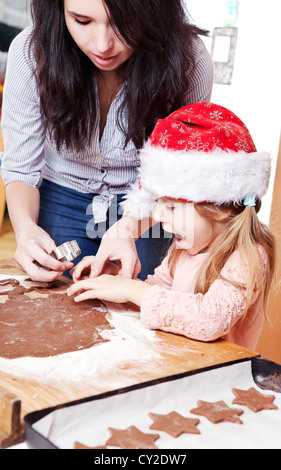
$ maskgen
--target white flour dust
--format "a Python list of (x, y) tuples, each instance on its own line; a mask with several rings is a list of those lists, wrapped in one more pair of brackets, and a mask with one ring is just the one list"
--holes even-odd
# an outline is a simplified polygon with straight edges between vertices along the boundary
[[(101, 336), (108, 341), (80, 351), (77, 351), (46, 358), (28, 357), (13, 359), (0, 358), (0, 371), (5, 372), (14, 376), (26, 379), (38, 379), (45, 382), (70, 382), (79, 384), (81, 381), (90, 384), (96, 384), (99, 375), (106, 376), (110, 374), (110, 372), (126, 368), (126, 364), (134, 363), (135, 368), (142, 363), (160, 356), (155, 347), (157, 340), (154, 332), (145, 328), (139, 319), (139, 313), (133, 311), (125, 308), (121, 305), (112, 307), (110, 304), (106, 304), (108, 308), (107, 320), (113, 328), (112, 330), (105, 330), (100, 332)], [(24, 279), (20, 276), (11, 276), (17, 279), (24, 285)]]

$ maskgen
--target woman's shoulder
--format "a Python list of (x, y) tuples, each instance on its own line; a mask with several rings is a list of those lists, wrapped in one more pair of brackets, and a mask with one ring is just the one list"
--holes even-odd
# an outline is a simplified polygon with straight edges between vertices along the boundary
[(189, 90), (187, 98), (187, 103), (192, 103), (198, 101), (209, 101), (211, 97), (213, 82), (214, 68), (212, 59), (203, 40), (198, 35), (194, 35), (189, 45), (190, 53), (192, 57), (187, 74), (189, 82)]
[(208, 51), (205, 43), (201, 38), (201, 37), (197, 35), (193, 35), (191, 40), (190, 43), (190, 49), (192, 53), (194, 56), (195, 61), (197, 62), (205, 58), (210, 58), (210, 55)]
[(10, 45), (10, 51), (26, 48), (28, 48), (30, 44), (30, 41), (33, 29), (33, 26), (28, 26), (19, 33), (12, 41)]
[(28, 26), (28, 27), (21, 31), (13, 40), (10, 45), (9, 50), (9, 57), (13, 57), (16, 58), (24, 56), (25, 58), (28, 53), (29, 53), (31, 37), (32, 35), (33, 28), (32, 26)]
[(32, 26), (28, 26), (28, 27), (21, 31), (13, 40), (10, 45), (8, 55), (8, 61), (21, 68), (22, 69), (26, 67), (31, 67), (34, 65), (32, 51), (30, 47), (30, 44), (33, 28)]

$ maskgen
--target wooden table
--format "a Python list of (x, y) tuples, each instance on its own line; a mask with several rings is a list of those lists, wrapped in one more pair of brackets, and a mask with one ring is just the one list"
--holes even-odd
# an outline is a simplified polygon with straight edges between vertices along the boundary
[[(26, 414), (31, 412), (72, 401), (115, 389), (116, 378), (123, 387), (185, 372), (221, 364), (229, 363), (254, 357), (258, 354), (235, 344), (221, 340), (205, 343), (191, 340), (181, 336), (162, 332), (156, 332), (157, 340), (155, 344), (155, 349), (158, 353), (154, 361), (141, 362), (141, 366), (136, 368), (135, 364), (117, 370), (107, 378), (103, 378), (102, 383), (97, 381), (96, 385), (88, 385), (84, 383), (80, 385), (66, 384), (60, 387), (51, 384), (45, 385), (39, 382), (21, 379), (0, 371), (0, 387), (11, 393), (21, 401), (21, 423)], [(25, 274), (16, 268), (13, 260), (0, 260), (0, 274), (4, 274), (8, 277)], [(21, 439), (18, 435), (11, 442), (24, 439), (21, 433)], [(0, 448), (1, 446), (1, 429), (0, 431)]]

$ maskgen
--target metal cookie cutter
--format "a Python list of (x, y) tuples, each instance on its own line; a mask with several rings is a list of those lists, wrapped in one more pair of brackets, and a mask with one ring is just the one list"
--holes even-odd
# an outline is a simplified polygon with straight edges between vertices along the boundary
[(75, 258), (81, 254), (81, 251), (79, 246), (75, 239), (74, 241), (67, 242), (54, 249), (50, 254), (51, 256), (60, 261), (64, 261), (64, 260), (72, 262)]

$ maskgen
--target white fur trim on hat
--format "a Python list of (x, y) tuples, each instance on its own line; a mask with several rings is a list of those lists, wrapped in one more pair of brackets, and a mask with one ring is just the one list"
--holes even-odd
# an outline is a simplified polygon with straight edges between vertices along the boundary
[(269, 183), (271, 168), (271, 161), (270, 154), (266, 152), (255, 152), (251, 153), (227, 151), (217, 148), (211, 152), (189, 151), (176, 151), (164, 149), (160, 147), (152, 147), (149, 140), (140, 153), (141, 166), (139, 171), (140, 183), (136, 182), (126, 196), (126, 200), (122, 203), (125, 213), (139, 219), (151, 215), (156, 200), (160, 197), (168, 197), (187, 200), (196, 203), (209, 201), (218, 205), (229, 202), (240, 203), (246, 196), (254, 195), (260, 198), (265, 194)]

